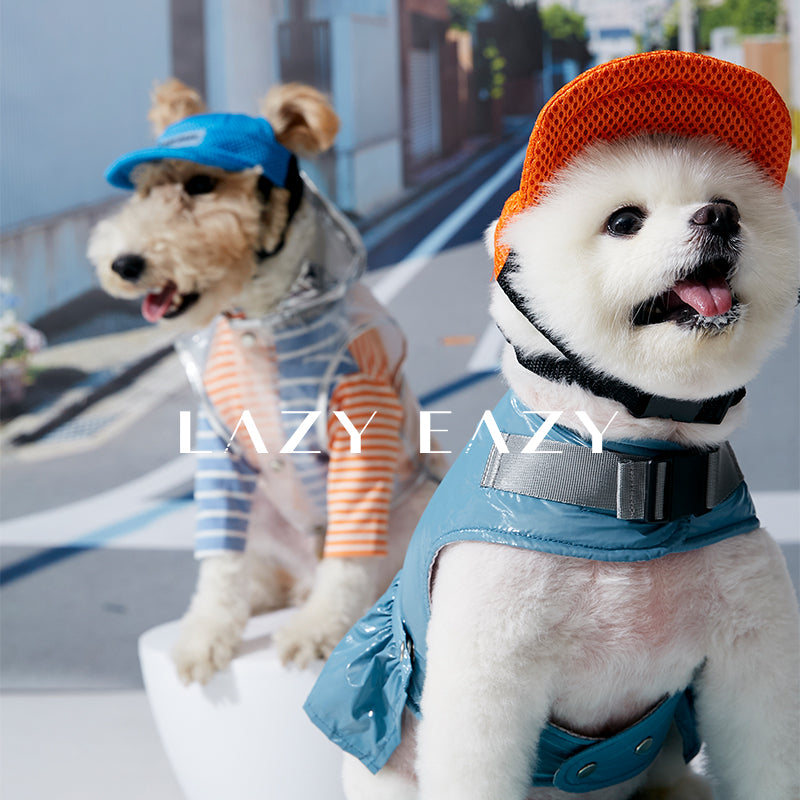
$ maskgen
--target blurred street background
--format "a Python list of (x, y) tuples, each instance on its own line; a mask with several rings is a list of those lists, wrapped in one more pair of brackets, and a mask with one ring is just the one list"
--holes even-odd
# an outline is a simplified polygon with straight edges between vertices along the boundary
[[(492, 264), (479, 239), (518, 184), (525, 146), (536, 115), (552, 93), (589, 66), (630, 53), (667, 47), (705, 52), (759, 70), (777, 86), (793, 115), (796, 148), (800, 137), (800, 0), (539, 0), (149, 0), (109, 3), (104, 0), (0, 0), (0, 713), (0, 795), (5, 800), (100, 800), (180, 800), (181, 794), (157, 739), (142, 686), (136, 651), (137, 637), (151, 626), (182, 616), (194, 585), (192, 484), (193, 456), (178, 453), (178, 413), (195, 405), (167, 332), (146, 325), (136, 304), (111, 300), (100, 291), (84, 252), (90, 227), (126, 198), (103, 182), (103, 170), (118, 155), (151, 142), (146, 117), (152, 84), (174, 75), (202, 91), (211, 110), (257, 113), (257, 102), (274, 83), (299, 80), (329, 93), (343, 125), (333, 150), (304, 167), (315, 182), (358, 225), (369, 251), (367, 282), (398, 320), (409, 341), (407, 376), (426, 409), (450, 412), (435, 419), (442, 447), (457, 454), (504, 390), (497, 371), (501, 340), (485, 309)], [(732, 440), (763, 520), (780, 542), (798, 587), (800, 580), (800, 336), (797, 319), (790, 338), (748, 390), (751, 423)], [(786, 190), (800, 214), (800, 160), (796, 149)]]

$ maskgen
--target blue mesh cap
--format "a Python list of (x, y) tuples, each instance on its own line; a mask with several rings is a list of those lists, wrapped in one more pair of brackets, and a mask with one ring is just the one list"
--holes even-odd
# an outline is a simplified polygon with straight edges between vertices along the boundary
[(122, 156), (112, 163), (106, 171), (105, 178), (113, 186), (124, 189), (135, 189), (130, 177), (134, 168), (140, 164), (168, 159), (181, 159), (232, 171), (241, 171), (258, 165), (262, 166), (264, 175), (277, 185), (285, 186), (291, 152), (278, 142), (270, 125), (265, 119), (252, 117), (242, 114), (217, 114), (193, 115), (167, 127), (158, 139), (155, 147), (133, 151)]

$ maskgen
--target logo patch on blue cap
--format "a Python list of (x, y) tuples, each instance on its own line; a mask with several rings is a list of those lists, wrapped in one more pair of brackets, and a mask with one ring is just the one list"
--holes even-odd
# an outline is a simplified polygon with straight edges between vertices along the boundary
[(192, 131), (188, 131), (171, 135), (163, 136), (157, 140), (159, 145), (172, 148), (187, 147), (192, 147), (200, 145), (206, 137), (206, 129), (200, 128)]

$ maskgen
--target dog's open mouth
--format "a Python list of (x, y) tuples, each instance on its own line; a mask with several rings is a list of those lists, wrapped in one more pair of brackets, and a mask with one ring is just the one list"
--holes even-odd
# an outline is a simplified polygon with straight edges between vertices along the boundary
[(723, 259), (717, 259), (702, 264), (668, 290), (640, 305), (633, 314), (632, 323), (639, 326), (671, 322), (696, 328), (719, 330), (739, 319), (739, 304), (733, 293), (728, 280), (732, 268), (730, 263)]
[(175, 284), (170, 281), (159, 291), (148, 293), (142, 301), (141, 311), (142, 315), (148, 322), (155, 323), (162, 319), (169, 319), (179, 316), (196, 303), (200, 296), (197, 292), (183, 294), (179, 293)]

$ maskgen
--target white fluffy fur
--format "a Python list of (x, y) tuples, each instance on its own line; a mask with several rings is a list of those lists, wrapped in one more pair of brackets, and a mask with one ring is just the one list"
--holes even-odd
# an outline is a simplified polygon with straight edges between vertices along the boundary
[[(515, 250), (524, 266), (513, 286), (533, 304), (545, 324), (563, 336), (572, 348), (592, 365), (646, 391), (681, 399), (703, 399), (728, 392), (752, 380), (768, 352), (782, 339), (790, 322), (798, 281), (797, 230), (792, 211), (766, 177), (742, 155), (708, 141), (656, 138), (597, 144), (577, 157), (550, 188), (546, 202), (518, 215), (504, 233), (503, 240)], [(744, 309), (742, 319), (715, 336), (669, 324), (631, 327), (628, 314), (640, 303), (668, 288), (697, 261), (697, 243), (688, 221), (693, 212), (716, 197), (734, 201), (741, 211), (741, 254), (731, 284)], [(694, 443), (723, 440), (737, 424), (740, 411), (735, 409), (721, 426), (683, 425), (649, 419), (637, 424), (622, 415), (609, 431), (609, 436), (642, 435)], [(530, 352), (543, 352), (551, 348), (495, 284), (492, 297), (492, 313), (515, 344)], [(636, 236), (615, 238), (604, 234), (605, 221), (615, 209), (628, 205), (640, 206), (649, 212), (644, 227)], [(554, 409), (572, 408), (575, 389), (536, 384), (537, 401), (552, 399)], [(507, 354), (504, 373), (517, 389), (515, 358)], [(604, 402), (608, 419), (621, 407)], [(527, 385), (527, 371), (519, 382)]]
[[(566, 800), (573, 795), (528, 786), (539, 733), (547, 718), (586, 735), (606, 735), (636, 720), (666, 694), (685, 688), (700, 664), (698, 711), (710, 766), (723, 800), (796, 800), (800, 795), (797, 749), (800, 726), (798, 615), (793, 588), (780, 549), (761, 529), (693, 552), (637, 563), (594, 562), (481, 543), (462, 543), (446, 548), (436, 564), (421, 723), (408, 718), (402, 744), (377, 777), (349, 758), (344, 781), (350, 800)], [(509, 225), (504, 240), (518, 252), (521, 268), (514, 284), (546, 322), (594, 365), (651, 392), (682, 398), (714, 397), (750, 380), (789, 324), (798, 284), (797, 228), (779, 192), (745, 158), (706, 141), (641, 140), (591, 147), (560, 175), (544, 200)], [(717, 197), (733, 200), (741, 213), (742, 247), (732, 289), (747, 308), (741, 320), (719, 334), (700, 333), (668, 322), (637, 330), (628, 323), (632, 307), (671, 286), (692, 261), (694, 246), (687, 220), (696, 209)], [(617, 412), (606, 438), (663, 438), (691, 445), (724, 441), (741, 416), (736, 408), (720, 427), (630, 417), (621, 405), (574, 387), (550, 383), (520, 368), (510, 348), (502, 362), (505, 378), (532, 410), (587, 410), (600, 427)], [(711, 800), (709, 784), (684, 766), (675, 735), (649, 771), (626, 784), (582, 795), (589, 800)], [(528, 352), (545, 352), (551, 347), (495, 286), (491, 312), (513, 342)], [(617, 240), (605, 234), (605, 221), (615, 208), (639, 204), (650, 214), (640, 234)]]

